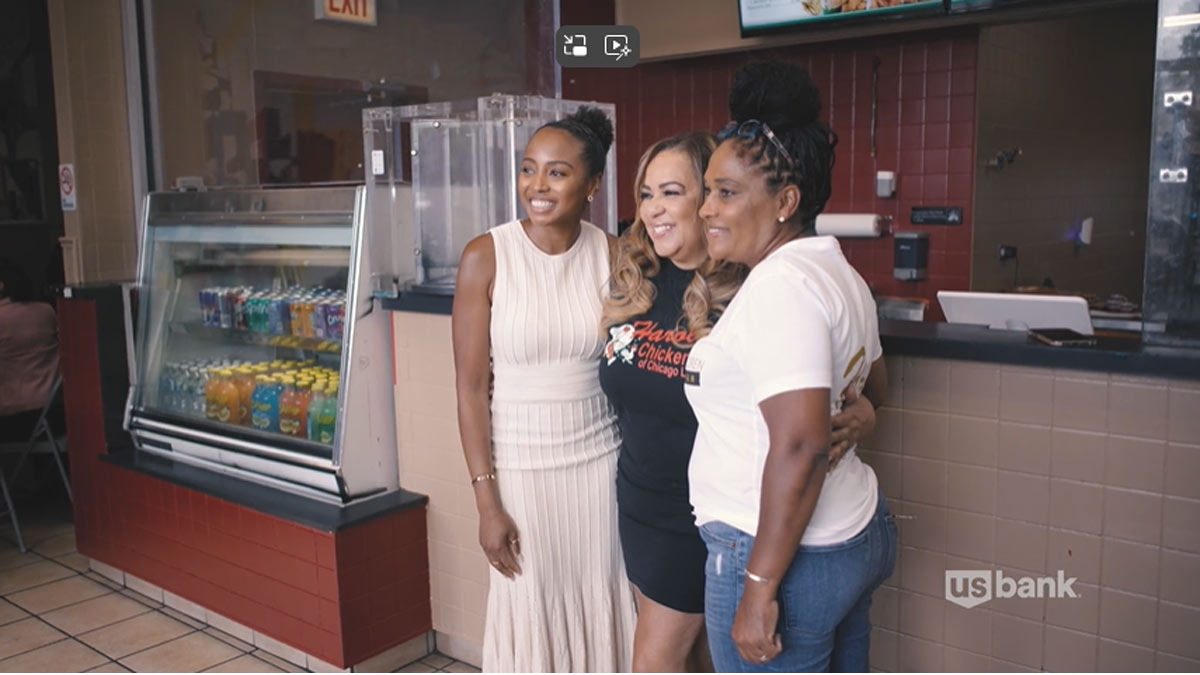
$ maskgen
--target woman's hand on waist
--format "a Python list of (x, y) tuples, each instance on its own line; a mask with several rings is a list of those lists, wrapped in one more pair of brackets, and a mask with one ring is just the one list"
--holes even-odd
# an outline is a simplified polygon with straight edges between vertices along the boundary
[(859, 395), (855, 388), (849, 387), (846, 392), (841, 413), (832, 418), (831, 446), (829, 464), (829, 470), (833, 469), (844, 454), (873, 432), (876, 424), (876, 415), (874, 405), (864, 396)]

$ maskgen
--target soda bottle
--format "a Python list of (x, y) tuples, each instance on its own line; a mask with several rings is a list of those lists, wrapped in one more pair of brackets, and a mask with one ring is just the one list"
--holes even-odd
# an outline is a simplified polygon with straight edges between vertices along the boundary
[(298, 418), (299, 424), (295, 435), (303, 438), (307, 438), (308, 428), (308, 411), (313, 395), (312, 389), (313, 381), (310, 377), (303, 377), (297, 380), (296, 400), (298, 412)]
[(220, 390), (222, 386), (222, 379), (219, 372), (209, 372), (208, 377), (203, 389), (205, 404), (205, 417), (210, 420), (217, 420), (220, 403)]
[(295, 378), (289, 375), (282, 379), (282, 388), (279, 398), (278, 408), (279, 422), (279, 431), (284, 434), (294, 436), (300, 434), (300, 426), (299, 403), (297, 393)]
[(278, 414), (280, 386), (276, 380), (269, 376), (256, 376), (256, 387), (252, 399), (252, 423), (254, 428), (264, 431), (279, 432), (279, 418)]
[(320, 415), (318, 428), (319, 442), (329, 445), (332, 444), (335, 436), (337, 415), (338, 410), (337, 405), (337, 395), (338, 391), (336, 385), (330, 385), (326, 392), (325, 401)]
[(322, 382), (315, 382), (312, 390), (312, 394), (307, 413), (307, 437), (311, 440), (316, 441), (320, 441), (319, 425), (326, 398), (325, 389), (321, 386)]
[(174, 375), (175, 365), (169, 362), (161, 367), (159, 376), (158, 399), (158, 406), (163, 409), (170, 410), (174, 410), (174, 388), (175, 388)]
[(269, 426), (267, 419), (268, 407), (264, 397), (267, 389), (270, 383), (269, 377), (264, 374), (256, 374), (254, 378), (255, 382), (255, 386), (251, 398), (251, 426), (261, 430), (266, 430)]

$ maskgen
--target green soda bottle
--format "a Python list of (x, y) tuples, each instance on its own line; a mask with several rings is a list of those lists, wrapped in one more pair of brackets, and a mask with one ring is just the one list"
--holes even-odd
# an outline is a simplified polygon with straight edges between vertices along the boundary
[(312, 397), (307, 410), (307, 424), (306, 435), (309, 440), (320, 441), (320, 418), (323, 413), (326, 400), (325, 390), (318, 386), (314, 386), (312, 390)]
[(335, 436), (337, 415), (338, 391), (336, 385), (331, 385), (326, 389), (325, 396), (325, 401), (320, 415), (318, 431), (319, 435), (319, 442), (325, 444), (332, 445)]

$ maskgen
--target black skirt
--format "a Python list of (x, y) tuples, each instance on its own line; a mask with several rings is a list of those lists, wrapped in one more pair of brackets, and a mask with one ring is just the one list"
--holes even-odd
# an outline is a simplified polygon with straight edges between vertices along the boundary
[(702, 614), (704, 610), (705, 565), (708, 552), (694, 523), (691, 506), (686, 495), (676, 495), (638, 487), (626, 480), (618, 472), (617, 487), (619, 514), (618, 526), (626, 569), (630, 581), (650, 600), (680, 612)]

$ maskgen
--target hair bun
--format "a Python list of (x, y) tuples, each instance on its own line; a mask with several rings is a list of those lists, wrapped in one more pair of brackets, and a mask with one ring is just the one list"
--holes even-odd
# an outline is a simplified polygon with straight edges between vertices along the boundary
[(734, 77), (729, 97), (729, 108), (732, 119), (741, 122), (751, 119), (757, 119), (764, 122), (777, 131), (802, 127), (818, 120), (821, 110), (819, 92), (808, 71), (790, 63), (779, 61), (753, 62), (741, 68)]
[(593, 106), (581, 105), (578, 110), (567, 118), (577, 122), (591, 131), (601, 143), (604, 153), (607, 153), (614, 139), (614, 132), (612, 122), (605, 113), (598, 108)]

